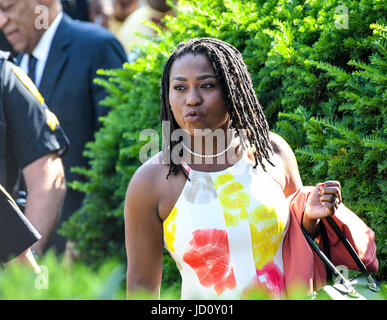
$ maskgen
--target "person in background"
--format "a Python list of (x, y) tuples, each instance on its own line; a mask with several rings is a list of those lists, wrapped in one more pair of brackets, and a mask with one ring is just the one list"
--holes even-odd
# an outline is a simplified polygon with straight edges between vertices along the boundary
[[(88, 21), (95, 23), (108, 28), (113, 17), (113, 7), (112, 2), (115, 3), (115, 0), (61, 0), (62, 7), (64, 12), (72, 18), (77, 20)], [(0, 50), (7, 51), (11, 52), (13, 56), (16, 56), (17, 54), (13, 47), (8, 41), (5, 36), (2, 30), (0, 30)], [(118, 19), (118, 21), (111, 22), (115, 24), (119, 24)]]
[(74, 19), (89, 21), (102, 26), (108, 29), (117, 36), (126, 18), (137, 9), (144, 0), (67, 0), (61, 0), (64, 12), (65, 12)]
[(120, 31), (123, 25), (126, 20), (139, 6), (139, 0), (114, 0), (113, 3), (113, 9), (114, 13), (112, 18), (109, 24), (109, 30), (118, 37)]
[[(70, 141), (71, 147), (63, 158), (66, 180), (70, 182), (76, 180), (83, 180), (80, 176), (70, 171), (72, 167), (88, 167), (88, 160), (83, 155), (86, 143), (94, 139), (94, 134), (101, 126), (100, 117), (106, 115), (109, 109), (100, 105), (100, 101), (104, 99), (106, 95), (105, 88), (94, 83), (98, 69), (110, 69), (121, 68), (126, 59), (125, 53), (121, 45), (111, 32), (96, 24), (72, 19), (62, 11), (61, 1), (57, 0), (0, 0), (0, 27), (17, 52), (21, 53), (18, 57), (18, 62), (20, 66), (30, 77), (38, 88), (50, 108), (57, 116)], [(67, 192), (59, 225), (68, 220), (72, 214), (81, 207), (84, 194), (69, 188)], [(36, 16), (35, 8), (40, 5), (44, 5), (48, 10), (48, 28), (35, 28)], [(66, 238), (56, 233), (51, 244), (55, 247), (58, 253), (62, 253), (65, 248)]]
[[(0, 183), (8, 193), (13, 195), (17, 194), (21, 174), (27, 186), (28, 194), (26, 201), (25, 215), (42, 236), (40, 240), (33, 244), (32, 249), (41, 255), (45, 250), (50, 239), (53, 234), (58, 223), (66, 191), (64, 171), (61, 158), (68, 148), (68, 141), (55, 115), (49, 110), (40, 94), (32, 82), (22, 70), (10, 61), (10, 53), (0, 51)], [(7, 220), (1, 219), (0, 226), (7, 229)], [(0, 237), (5, 236), (4, 232), (0, 231)]]
[(173, 15), (174, 13), (171, 7), (167, 5), (166, 0), (147, 0), (146, 4), (140, 7), (127, 17), (120, 30), (117, 37), (123, 45), (128, 57), (129, 62), (135, 60), (136, 53), (132, 51), (131, 46), (145, 42), (147, 40), (142, 36), (155, 37), (156, 35), (155, 31), (151, 28), (143, 24), (143, 21), (149, 21), (163, 27), (162, 19), (167, 15)]
[(113, 9), (112, 2), (115, 0), (61, 0), (63, 11), (67, 14), (72, 18), (77, 20), (88, 21), (95, 23), (104, 27), (108, 28), (110, 19), (113, 15)]

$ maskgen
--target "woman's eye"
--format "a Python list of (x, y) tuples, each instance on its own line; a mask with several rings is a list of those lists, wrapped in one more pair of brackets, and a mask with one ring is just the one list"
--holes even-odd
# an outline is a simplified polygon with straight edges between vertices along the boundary
[(178, 91), (181, 91), (185, 89), (185, 87), (181, 85), (178, 85), (174, 86), (174, 89)]
[(205, 89), (209, 89), (215, 87), (215, 85), (211, 83), (206, 83), (201, 86), (201, 87)]

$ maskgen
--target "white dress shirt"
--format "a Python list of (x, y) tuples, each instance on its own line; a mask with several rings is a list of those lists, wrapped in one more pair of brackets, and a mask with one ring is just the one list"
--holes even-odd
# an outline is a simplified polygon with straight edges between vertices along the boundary
[[(60, 12), (49, 27), (44, 33), (39, 42), (31, 54), (37, 59), (36, 70), (36, 76), (35, 83), (36, 87), (39, 87), (43, 73), (44, 69), (54, 36), (61, 20), (63, 16), (63, 12)], [(24, 54), (20, 63), (20, 68), (28, 74), (28, 64), (29, 56), (28, 54)]]

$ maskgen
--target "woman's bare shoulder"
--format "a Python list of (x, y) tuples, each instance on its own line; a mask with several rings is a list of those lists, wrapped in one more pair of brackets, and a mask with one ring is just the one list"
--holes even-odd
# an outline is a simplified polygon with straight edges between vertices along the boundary
[(159, 181), (161, 180), (162, 176), (166, 177), (168, 173), (168, 166), (162, 162), (162, 152), (160, 152), (154, 156), (141, 165), (136, 171), (132, 177), (127, 190), (135, 188), (138, 189), (138, 192), (141, 192), (141, 190), (151, 190), (154, 192), (157, 187)]
[(162, 161), (162, 154), (160, 153), (151, 158), (138, 168), (131, 180), (127, 189), (126, 198), (125, 203), (126, 201), (127, 212), (137, 213), (142, 216), (144, 216), (143, 212), (147, 211), (157, 213), (158, 218), (164, 221), (165, 219), (171, 211), (179, 196), (186, 181), (186, 180), (183, 174), (170, 175), (167, 180), (170, 166)]
[(293, 151), (289, 145), (286, 140), (276, 133), (272, 132), (269, 132), (269, 137), (272, 148), (274, 153), (281, 156), (288, 155), (294, 155)]

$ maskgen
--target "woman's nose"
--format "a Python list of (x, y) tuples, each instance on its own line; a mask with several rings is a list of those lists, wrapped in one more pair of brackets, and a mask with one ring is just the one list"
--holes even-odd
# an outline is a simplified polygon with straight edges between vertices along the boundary
[(202, 96), (201, 96), (199, 91), (195, 89), (191, 89), (193, 90), (190, 90), (187, 96), (186, 101), (186, 105), (189, 106), (193, 106), (200, 105), (202, 102)]

